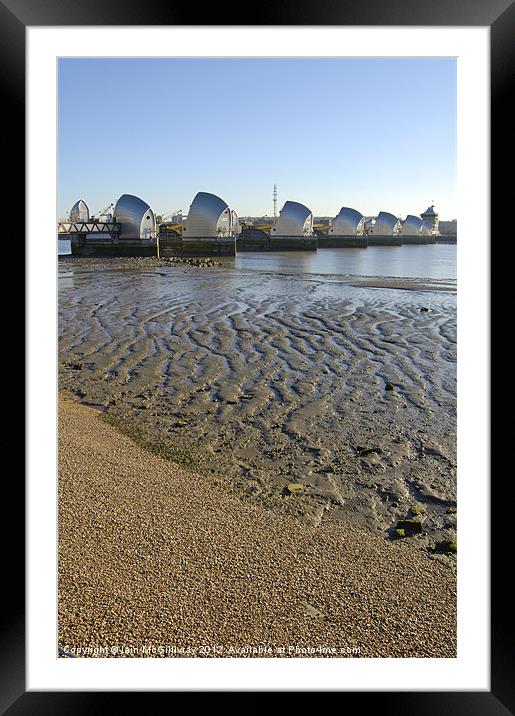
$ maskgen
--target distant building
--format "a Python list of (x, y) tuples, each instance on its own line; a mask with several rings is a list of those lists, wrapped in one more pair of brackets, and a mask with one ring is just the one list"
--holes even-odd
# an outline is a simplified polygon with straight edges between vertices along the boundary
[(156, 223), (154, 214), (147, 203), (134, 195), (124, 194), (118, 200), (114, 209), (114, 220), (120, 224), (120, 239), (135, 239), (154, 240), (156, 235)]
[(170, 222), (163, 222), (158, 225), (158, 233), (160, 239), (180, 239), (182, 236), (182, 224), (173, 224)]
[(439, 231), (441, 235), (457, 235), (457, 220), (452, 220), (448, 221), (439, 221)]
[(313, 214), (307, 207), (300, 203), (292, 201), (286, 201), (281, 211), (275, 225), (271, 228), (271, 236), (292, 237), (313, 236)]

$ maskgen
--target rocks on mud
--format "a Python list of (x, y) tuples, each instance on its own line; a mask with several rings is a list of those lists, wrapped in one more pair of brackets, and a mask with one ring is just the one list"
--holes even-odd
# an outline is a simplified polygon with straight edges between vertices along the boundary
[(411, 507), (410, 508), (410, 514), (417, 516), (423, 515), (427, 512), (426, 511), (425, 507), (422, 505), (417, 503), (417, 504)]
[(171, 257), (167, 258), (159, 257), (131, 257), (128, 259), (123, 259), (124, 264), (128, 261), (127, 265), (131, 267), (149, 267), (180, 266), (205, 267), (223, 266), (221, 263), (209, 257)]
[(162, 262), (161, 265), (169, 265), (176, 266), (185, 265), (197, 267), (211, 267), (222, 266), (221, 263), (209, 257), (171, 257), (173, 258), (161, 259), (158, 260)]
[(413, 519), (409, 518), (407, 519), (402, 519), (398, 521), (395, 529), (396, 531), (401, 530), (404, 532), (404, 536), (410, 536), (423, 533), (423, 525), (421, 520)]
[(283, 494), (286, 496), (294, 495), (298, 493), (303, 490), (305, 486), (301, 483), (290, 483), (283, 489)]
[(446, 539), (441, 541), (437, 541), (432, 551), (438, 553), (451, 554), (457, 552), (457, 541), (454, 537), (453, 539)]
[[(74, 263), (88, 263), (88, 265), (107, 265), (114, 268), (131, 269), (164, 267), (167, 266), (175, 266), (210, 267), (223, 266), (223, 264), (209, 257), (174, 257), (166, 258), (154, 256), (138, 257), (81, 257), (72, 256), (59, 258), (68, 259)], [(96, 303), (95, 306), (102, 307), (102, 304)]]
[(445, 516), (444, 521), (444, 527), (447, 528), (451, 528), (455, 529), (457, 526), (457, 517), (456, 513), (452, 513), (454, 514), (449, 514)]
[(380, 454), (382, 453), (382, 449), (378, 447), (371, 447), (358, 445), (355, 449), (357, 456), (361, 457), (375, 453)]

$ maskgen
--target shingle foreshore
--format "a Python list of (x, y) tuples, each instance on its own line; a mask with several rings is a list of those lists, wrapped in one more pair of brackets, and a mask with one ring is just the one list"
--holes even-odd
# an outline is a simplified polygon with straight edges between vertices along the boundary
[(86, 656), (297, 657), (454, 657), (456, 653), (456, 575), (453, 567), (444, 565), (422, 552), (343, 522), (323, 521), (318, 528), (265, 508), (145, 450), (102, 420), (100, 413), (62, 394), (59, 403), (59, 646), (72, 655)]

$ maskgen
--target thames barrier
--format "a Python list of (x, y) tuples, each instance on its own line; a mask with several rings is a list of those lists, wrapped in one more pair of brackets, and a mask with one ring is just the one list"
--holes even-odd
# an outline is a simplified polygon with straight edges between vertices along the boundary
[(197, 192), (185, 218), (180, 211), (168, 217), (156, 215), (148, 203), (134, 195), (124, 194), (112, 205), (92, 216), (84, 199), (78, 200), (69, 212), (69, 218), (58, 220), (58, 239), (70, 239), (71, 254), (77, 256), (109, 256), (113, 257), (134, 256), (192, 257), (235, 256), (237, 252), (310, 251), (329, 248), (366, 248), (370, 246), (397, 246), (413, 244), (456, 243), (455, 222), (445, 222), (451, 225), (451, 232), (441, 232), (439, 216), (432, 203), (420, 216), (409, 214), (403, 219), (383, 210), (375, 216), (365, 216), (355, 209), (343, 206), (334, 218), (316, 221), (312, 211), (301, 202), (287, 200), (276, 218), (242, 218), (219, 196), (206, 192)]

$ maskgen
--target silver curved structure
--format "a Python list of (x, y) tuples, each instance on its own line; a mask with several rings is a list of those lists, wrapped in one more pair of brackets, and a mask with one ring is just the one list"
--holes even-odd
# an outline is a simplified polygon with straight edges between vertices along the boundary
[(233, 231), (235, 235), (239, 235), (241, 233), (242, 229), (237, 213), (233, 210), (231, 210), (232, 224)]
[(365, 217), (357, 210), (347, 207), (342, 207), (339, 213), (331, 222), (328, 234), (342, 236), (363, 234), (365, 223)]
[(89, 221), (90, 217), (89, 208), (85, 201), (81, 199), (75, 203), (70, 212), (70, 221), (74, 222), (78, 221), (85, 222)]
[(423, 235), (431, 235), (433, 232), (433, 224), (423, 220), (420, 230), (420, 234)]
[(376, 222), (371, 232), (376, 235), (392, 235), (398, 232), (400, 227), (400, 220), (392, 214), (387, 212), (380, 212), (376, 218)]
[(231, 236), (234, 232), (234, 220), (235, 212), (232, 212), (224, 200), (213, 194), (205, 192), (198, 192), (194, 198), (184, 225), (183, 234), (184, 238), (204, 238), (224, 236)]
[(128, 194), (124, 194), (117, 200), (114, 210), (114, 215), (115, 219), (120, 225), (120, 239), (137, 239), (154, 240), (156, 235), (156, 224), (154, 214), (147, 203), (135, 196)]
[(401, 232), (403, 235), (407, 235), (412, 236), (419, 235), (424, 224), (423, 220), (416, 216), (412, 215), (408, 215), (402, 225)]
[(299, 237), (302, 236), (309, 236), (313, 234), (313, 214), (307, 207), (300, 203), (291, 201), (287, 201), (281, 210), (276, 223), (271, 229), (271, 235)]
[(367, 235), (373, 232), (373, 228), (376, 222), (376, 219), (372, 217), (368, 218), (365, 218), (364, 223), (364, 233)]

